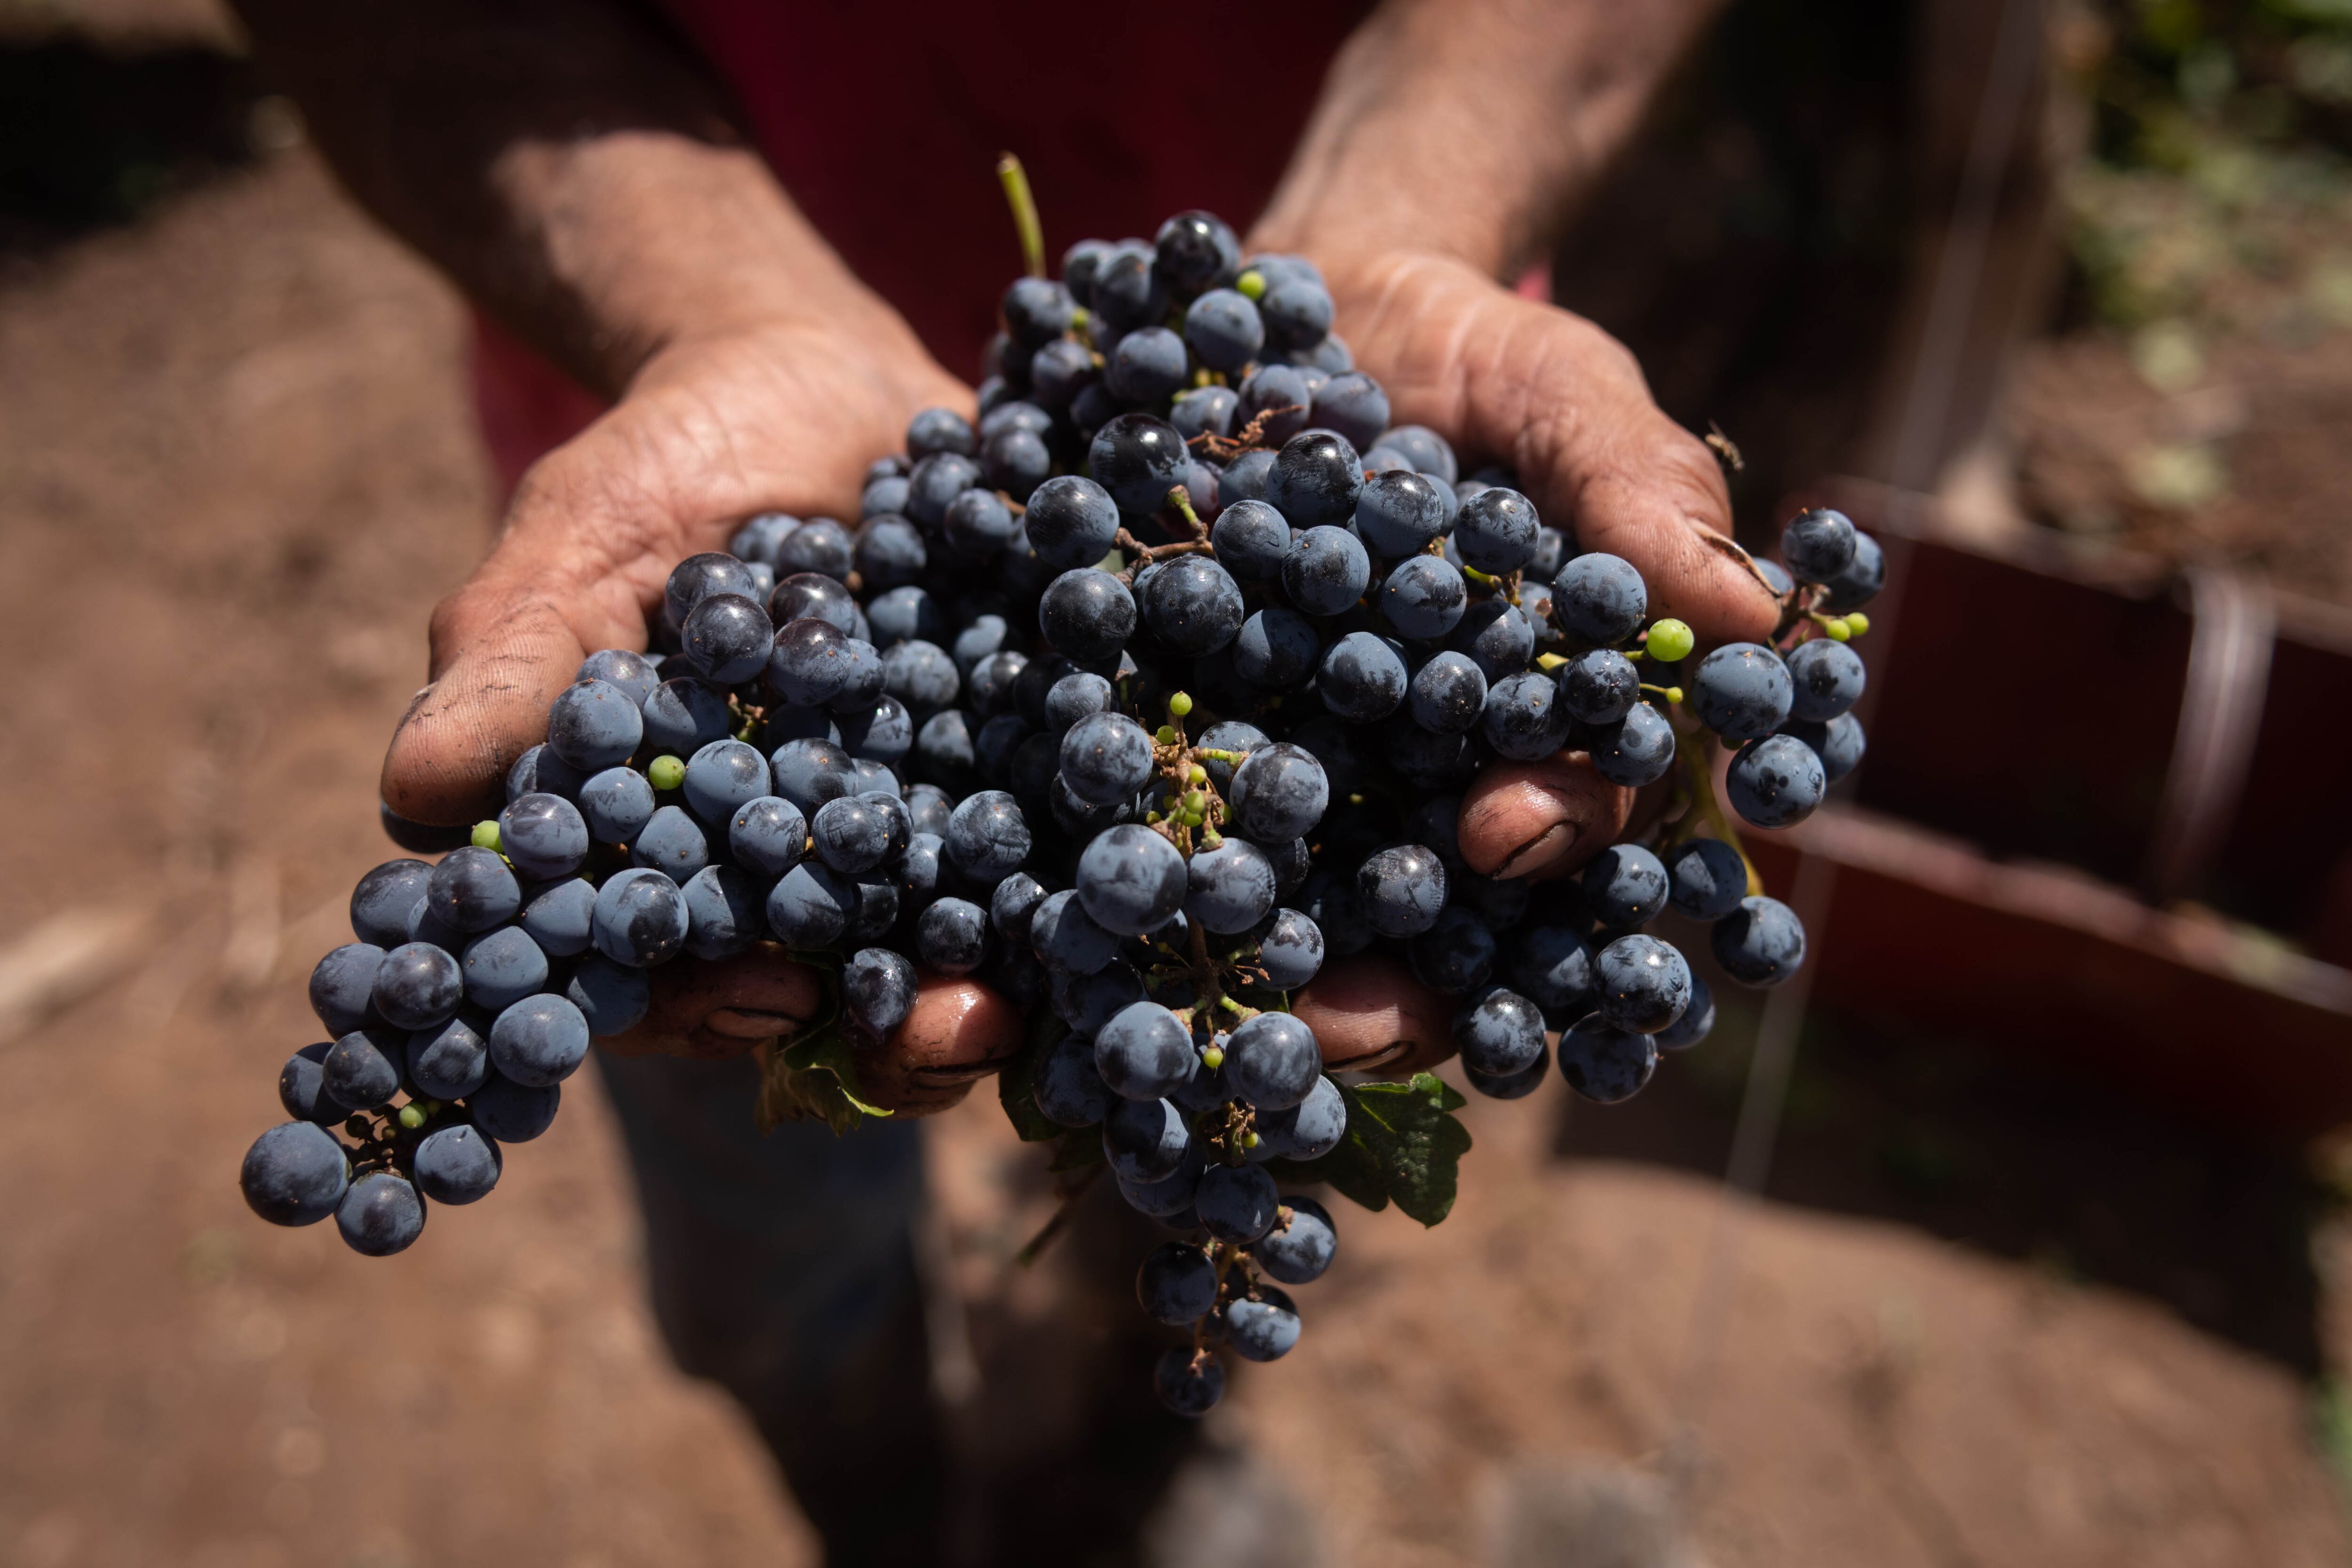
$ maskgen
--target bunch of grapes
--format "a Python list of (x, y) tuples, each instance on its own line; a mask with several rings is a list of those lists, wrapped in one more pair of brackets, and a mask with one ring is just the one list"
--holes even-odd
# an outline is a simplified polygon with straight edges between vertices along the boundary
[[(1705, 922), (1721, 970), (1745, 985), (1777, 984), (1803, 961), (1803, 930), (1759, 884), (1717, 792), (1710, 746), (1736, 746), (1724, 778), (1731, 813), (1767, 828), (1798, 822), (1860, 758), (1863, 666), (1848, 646), (1883, 574), (1877, 546), (1834, 510), (1806, 511), (1783, 534), (1779, 637), (1697, 652), (1688, 626), (1651, 616), (1642, 575), (1621, 557), (1579, 551), (1498, 468), (1465, 477), (1439, 435), (1391, 423), (1381, 386), (1350, 367), (1321, 278), (1297, 257), (1243, 257), (1229, 227), (1196, 211), (1141, 240), (1074, 247), (1060, 283), (1025, 277), (1010, 288), (977, 422), (929, 409), (868, 475), (858, 523), (764, 514), (671, 572), (647, 652), (598, 651), (550, 708), (546, 739), (513, 763), (505, 811), (436, 863), (396, 858), (362, 877), (351, 903), (355, 941), (320, 962), (310, 995), (331, 1039), (296, 1053), (279, 1079), (287, 1114), (247, 1155), (243, 1188), (263, 1218), (295, 1226), (329, 1218), (360, 1252), (396, 1253), (419, 1236), (428, 1203), (468, 1204), (492, 1190), (508, 1144), (539, 1135), (591, 1044), (643, 1018), (652, 966), (776, 944), (829, 974), (833, 1014), (771, 1055), (761, 1115), (862, 1119), (856, 1062), (908, 1018), (921, 973), (975, 976), (1033, 1012), (1028, 1046), (1000, 1077), (1013, 1125), (1174, 1232), (1138, 1277), (1144, 1309), (1193, 1332), (1157, 1370), (1163, 1401), (1197, 1415), (1222, 1393), (1217, 1347), (1258, 1362), (1286, 1354), (1300, 1331), (1289, 1295), (1331, 1262), (1337, 1232), (1325, 1206), (1283, 1187), (1314, 1181), (1434, 1223), (1452, 1200), (1461, 1099), (1432, 1074), (1399, 1085), (1334, 1074), (1289, 1000), (1330, 958), (1385, 950), (1456, 1006), (1451, 1040), (1472, 1088), (1504, 1100), (1528, 1094), (1552, 1066), (1585, 1098), (1619, 1101), (1711, 1027), (1715, 1004), (1677, 948), (1643, 930), (1667, 907)], [(1567, 750), (1621, 786), (1670, 785), (1655, 827), (1542, 888), (1472, 874), (1455, 841), (1461, 790), (1488, 758), (1537, 761)]]

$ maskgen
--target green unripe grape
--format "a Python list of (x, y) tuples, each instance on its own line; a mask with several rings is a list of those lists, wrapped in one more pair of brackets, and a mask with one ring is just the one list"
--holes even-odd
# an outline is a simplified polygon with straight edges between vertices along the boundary
[(1173, 717), (1181, 719), (1190, 714), (1193, 707), (1192, 700), (1186, 692), (1179, 691), (1170, 698), (1168, 703), (1168, 710)]
[(686, 772), (686, 763), (675, 755), (665, 754), (653, 759), (646, 770), (647, 780), (658, 792), (674, 790), (681, 786)]
[(1260, 1135), (1254, 1131), (1247, 1131), (1241, 1136), (1240, 1145), (1244, 1152), (1255, 1150), (1261, 1142)]
[(421, 1106), (413, 1103), (401, 1108), (398, 1113), (398, 1121), (404, 1129), (413, 1131), (423, 1126), (427, 1119), (426, 1114)]
[(1173, 744), (1178, 737), (1172, 727), (1162, 725), (1156, 733), (1155, 738), (1160, 744)]
[(487, 819), (475, 824), (471, 833), (471, 846), (497, 852), (500, 847), (500, 829), (497, 819)]
[(1196, 785), (1205, 783), (1209, 777), (1205, 768), (1196, 763), (1190, 766), (1186, 775), (1189, 783)]
[(1240, 274), (1234, 285), (1236, 290), (1254, 302), (1262, 300), (1266, 290), (1265, 280), (1262, 273), (1254, 268)]
[(1213, 1045), (1204, 1049), (1201, 1058), (1203, 1066), (1214, 1072), (1223, 1065), (1224, 1054), (1221, 1048)]
[(1655, 622), (1650, 629), (1646, 644), (1648, 654), (1664, 662), (1677, 662), (1685, 658), (1696, 648), (1696, 637), (1691, 627), (1680, 619), (1667, 618)]
[(1859, 637), (1866, 634), (1871, 627), (1867, 616), (1858, 610), (1845, 615), (1844, 619), (1849, 628), (1851, 636)]
[(1831, 617), (1822, 623), (1822, 629), (1832, 640), (1842, 643), (1848, 641), (1852, 634), (1849, 623), (1841, 618)]

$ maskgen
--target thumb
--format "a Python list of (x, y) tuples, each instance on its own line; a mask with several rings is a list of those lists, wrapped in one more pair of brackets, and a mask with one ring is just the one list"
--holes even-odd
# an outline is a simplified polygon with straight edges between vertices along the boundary
[(1480, 875), (1503, 879), (1565, 873), (1615, 840), (1629, 820), (1636, 792), (1607, 782), (1588, 764), (1563, 752), (1533, 763), (1495, 763), (1485, 769), (1465, 794), (1458, 823), (1459, 846), (1465, 862)]

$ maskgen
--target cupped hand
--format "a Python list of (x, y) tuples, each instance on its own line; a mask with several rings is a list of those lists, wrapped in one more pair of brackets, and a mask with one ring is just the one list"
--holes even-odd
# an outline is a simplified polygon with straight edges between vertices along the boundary
[[(1581, 549), (1619, 554), (1638, 568), (1650, 590), (1649, 614), (1689, 622), (1704, 645), (1769, 637), (1779, 613), (1771, 590), (1731, 536), (1730, 498), (1710, 451), (1656, 406), (1631, 353), (1591, 322), (1560, 309), (1518, 297), (1460, 261), (1425, 253), (1397, 253), (1358, 258), (1320, 258), (1355, 362), (1387, 391), (1393, 421), (1433, 427), (1472, 462), (1486, 455), (1509, 466), (1545, 521), (1570, 533)], [(1491, 763), (1465, 791), (1459, 825), (1460, 851), (1472, 871), (1496, 878), (1567, 876), (1619, 837), (1636, 812), (1635, 793), (1602, 780), (1581, 752), (1566, 752), (1535, 763)], [(1414, 1071), (1453, 1054), (1447, 1025), (1454, 1007), (1396, 967), (1359, 959), (1335, 961), (1295, 1003), (1323, 1045), (1327, 1064), (1387, 1071)]]
[[(461, 824), (497, 815), (511, 761), (544, 735), (547, 708), (595, 648), (643, 648), (669, 571), (684, 556), (722, 548), (744, 518), (772, 510), (809, 516), (853, 508), (868, 458), (898, 448), (909, 416), (926, 405), (971, 406), (971, 394), (931, 360), (896, 317), (828, 327), (778, 323), (670, 345), (647, 361), (612, 411), (533, 467), (518, 488), (491, 552), (469, 580), (436, 609), (431, 626), (431, 683), (415, 697), (391, 742), (380, 784), (385, 804), (412, 821)], [(800, 1031), (817, 1016), (820, 979), (771, 943), (723, 962), (684, 959), (652, 971), (653, 1006), (636, 1029), (604, 1042), (609, 1050), (710, 1058), (735, 1056)], [(1020, 1041), (1019, 1016), (1010, 1005), (972, 983), (927, 977), (909, 1019), (860, 1064), (861, 1088), (872, 1102), (916, 1113), (950, 1104)]]

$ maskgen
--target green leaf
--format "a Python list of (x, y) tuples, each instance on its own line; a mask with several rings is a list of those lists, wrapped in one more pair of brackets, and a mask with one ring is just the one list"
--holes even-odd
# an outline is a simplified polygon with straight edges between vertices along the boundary
[(1045, 1117), (1036, 1105), (1034, 1097), (1034, 1069), (1045, 1055), (1069, 1032), (1066, 1025), (1048, 1008), (1040, 1007), (1033, 1011), (1022, 1052), (998, 1074), (1000, 1103), (1018, 1136), (1024, 1142), (1050, 1142), (1060, 1139), (1066, 1131)]
[(1338, 1149), (1313, 1162), (1274, 1161), (1271, 1171), (1279, 1178), (1303, 1182), (1321, 1181), (1367, 1209), (1381, 1211), (1392, 1200), (1407, 1215), (1433, 1226), (1448, 1215), (1456, 1194), (1459, 1160), (1473, 1144), (1469, 1132), (1452, 1113), (1467, 1101), (1432, 1073), (1421, 1073), (1404, 1084), (1375, 1083), (1355, 1088), (1338, 1085), (1349, 1109), (1348, 1132)]
[(789, 1044), (771, 1052), (756, 1107), (757, 1124), (764, 1133), (785, 1121), (822, 1120), (840, 1136), (869, 1118), (888, 1118), (892, 1113), (859, 1098), (852, 1042), (842, 1027), (838, 955), (821, 952), (793, 952), (793, 958), (825, 973), (825, 1009), (810, 1028)]

